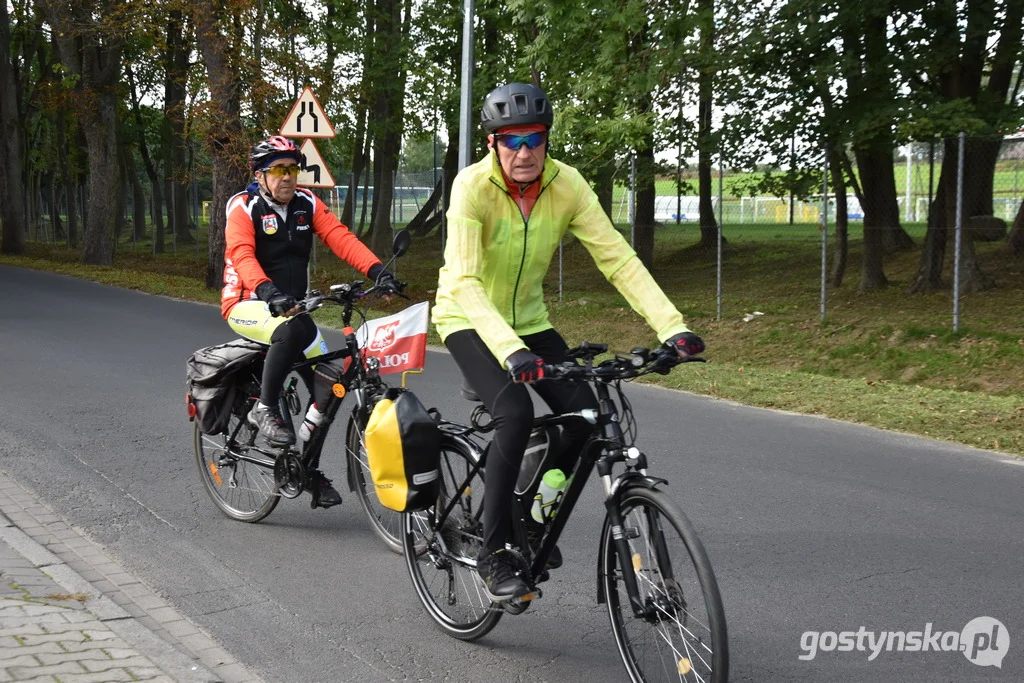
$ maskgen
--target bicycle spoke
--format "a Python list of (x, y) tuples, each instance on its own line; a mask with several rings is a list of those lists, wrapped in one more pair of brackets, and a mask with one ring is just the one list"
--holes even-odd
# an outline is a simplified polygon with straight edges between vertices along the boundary
[[(265, 466), (243, 460), (231, 451), (232, 440), (224, 434), (209, 435), (200, 433), (197, 425), (195, 429), (194, 444), (196, 464), (206, 491), (217, 507), (229, 517), (248, 522), (256, 522), (267, 516), (276, 506), (280, 499), (272, 469), (272, 461), (268, 461)], [(236, 434), (239, 417), (232, 414), (228, 434)]]
[[(464, 486), (464, 478), (472, 469), (473, 458), (462, 446), (443, 439), (440, 469), (439, 495), (435, 510), (405, 514), (403, 521), (403, 542), (407, 566), (418, 596), (427, 613), (440, 628), (454, 637), (466, 640), (476, 639), (490, 631), (502, 615), (503, 611), (494, 609), (478, 581), (475, 568), (475, 558), (482, 541), (480, 534), (480, 521), (472, 511), (472, 486)], [(483, 487), (478, 473), (472, 482)]]
[[(630, 560), (627, 567), (621, 567), (610, 536), (606, 534), (604, 550), (606, 573), (604, 582), (610, 616), (624, 662), (634, 681), (696, 681), (702, 683), (724, 680), (727, 670), (724, 618), (720, 612), (720, 598), (712, 579), (701, 579), (709, 573), (703, 551), (686, 518), (659, 492), (638, 486), (624, 496), (620, 509)], [(643, 607), (643, 615), (634, 615), (623, 577), (628, 570), (635, 579), (638, 597)], [(697, 606), (706, 608), (695, 613)]]
[(355, 484), (355, 492), (375, 534), (383, 541), (388, 548), (397, 553), (401, 552), (400, 534), (402, 521), (401, 514), (382, 505), (377, 497), (374, 487), (365, 444), (364, 417), (356, 411), (349, 422), (346, 449), (349, 465)]

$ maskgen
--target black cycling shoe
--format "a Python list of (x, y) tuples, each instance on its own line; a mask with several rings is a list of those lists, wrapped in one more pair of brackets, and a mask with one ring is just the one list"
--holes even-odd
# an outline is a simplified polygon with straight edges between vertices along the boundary
[(516, 573), (516, 561), (512, 554), (506, 549), (500, 549), (478, 558), (477, 565), (478, 573), (484, 585), (484, 590), (490, 600), (494, 602), (500, 602), (522, 597), (532, 592), (527, 585)]
[(248, 415), (248, 422), (258, 428), (261, 435), (269, 442), (274, 445), (283, 446), (293, 445), (296, 441), (295, 434), (291, 428), (281, 417), (278, 408), (271, 406), (266, 406), (258, 401)]
[(317, 507), (328, 508), (342, 503), (342, 499), (340, 494), (332, 485), (332, 481), (325, 476), (320, 470), (314, 469), (309, 472), (308, 479), (308, 489), (312, 496), (311, 508)]

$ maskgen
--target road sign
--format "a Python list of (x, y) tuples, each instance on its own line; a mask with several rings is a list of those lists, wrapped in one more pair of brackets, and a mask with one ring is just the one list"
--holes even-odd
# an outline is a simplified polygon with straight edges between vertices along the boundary
[(335, 136), (335, 132), (323, 109), (309, 87), (306, 87), (295, 103), (279, 132), (281, 136), (303, 138), (330, 138)]
[(331, 188), (335, 186), (334, 180), (322, 157), (316, 147), (313, 139), (306, 139), (302, 144), (300, 150), (302, 157), (297, 182), (298, 186), (321, 188)]

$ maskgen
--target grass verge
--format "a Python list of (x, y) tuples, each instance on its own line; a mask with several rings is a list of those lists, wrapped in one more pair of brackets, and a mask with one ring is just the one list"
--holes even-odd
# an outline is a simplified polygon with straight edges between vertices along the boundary
[[(692, 225), (658, 231), (653, 272), (688, 320), (688, 324), (708, 341), (708, 365), (688, 366), (651, 382), (756, 406), (820, 415), (1024, 456), (1024, 264), (999, 244), (977, 244), (982, 270), (996, 278), (997, 288), (961, 298), (961, 329), (952, 332), (952, 303), (948, 291), (919, 295), (905, 294), (920, 259), (918, 251), (899, 253), (886, 258), (887, 289), (858, 294), (859, 243), (851, 243), (850, 273), (842, 287), (828, 289), (826, 318), (820, 318), (820, 248), (815, 241), (794, 238), (775, 225), (760, 234), (747, 225), (744, 238), (727, 243), (723, 267), (722, 318), (718, 319), (715, 253), (693, 248), (698, 236)], [(584, 340), (609, 342), (616, 351), (656, 342), (648, 328), (598, 272), (582, 246), (570, 240), (563, 251), (561, 281), (557, 261), (546, 282), (552, 321), (571, 344)], [(206, 261), (194, 253), (154, 256), (145, 250), (117, 252), (115, 268), (78, 265), (76, 252), (66, 247), (31, 243), (25, 256), (0, 256), (0, 263), (60, 273), (117, 286), (184, 299), (217, 303), (220, 293), (204, 288)], [(397, 264), (400, 278), (409, 282), (413, 300), (432, 300), (442, 253), (439, 236), (416, 239), (411, 252)], [(358, 277), (352, 269), (321, 253), (312, 286), (321, 288)], [(338, 326), (326, 308), (317, 318), (321, 325)], [(408, 302), (395, 301), (389, 310), (403, 308)], [(432, 329), (430, 343), (440, 343)]]

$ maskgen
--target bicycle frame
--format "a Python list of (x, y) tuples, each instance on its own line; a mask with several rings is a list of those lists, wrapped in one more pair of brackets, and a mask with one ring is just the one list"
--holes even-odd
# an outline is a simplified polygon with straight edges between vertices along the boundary
[[(299, 455), (302, 468), (308, 468), (321, 451), (330, 429), (343, 403), (342, 398), (350, 393), (355, 394), (356, 405), (353, 410), (365, 409), (367, 399), (366, 392), (367, 388), (376, 388), (381, 382), (378, 374), (379, 362), (373, 357), (363, 358), (351, 321), (356, 307), (347, 304), (342, 312), (345, 347), (316, 357), (303, 359), (291, 365), (291, 372), (340, 359), (352, 360), (340, 375), (339, 382), (346, 392), (336, 400), (332, 400), (326, 408), (324, 420), (320, 427), (312, 432), (310, 439), (304, 444)], [(255, 445), (255, 434), (252, 434), (246, 449), (238, 451), (232, 450), (234, 457), (272, 470), (280, 454), (292, 449), (268, 450)], [(233, 445), (244, 423), (240, 422), (228, 439)], [(350, 492), (356, 485), (351, 470), (347, 475)], [(294, 379), (286, 391), (294, 391)], [(289, 410), (282, 409), (282, 416), (289, 415)], [(282, 404), (286, 399), (282, 395)]]
[[(547, 580), (546, 564), (581, 495), (592, 472), (596, 469), (604, 485), (606, 496), (604, 504), (611, 523), (610, 527), (633, 612), (638, 617), (647, 616), (649, 611), (640, 598), (640, 593), (619, 511), (622, 494), (630, 485), (637, 484), (652, 488), (667, 481), (646, 475), (646, 456), (626, 442), (619, 418), (619, 411), (611, 395), (608, 382), (593, 382), (598, 401), (598, 410), (589, 416), (572, 413), (561, 415), (547, 415), (536, 418), (534, 426), (556, 425), (574, 419), (584, 418), (593, 425), (594, 433), (586, 443), (568, 480), (568, 485), (554, 515), (548, 523), (540, 544), (530, 563), (530, 573), (537, 582)], [(477, 456), (476, 462), (460, 485), (459, 490), (435, 521), (440, 527), (473, 479), (486, 464), (481, 447), (471, 437), (488, 430), (444, 420), (442, 424), (449, 436), (461, 439)], [(532, 500), (516, 494), (518, 515), (513, 518), (513, 539), (520, 548), (527, 548), (525, 522)], [(598, 580), (598, 603), (604, 603), (606, 598), (600, 581), (601, 571), (599, 567)], [(613, 477), (612, 471), (615, 463), (626, 463), (627, 470)], [(666, 549), (662, 547), (656, 549), (660, 559), (665, 559)], [(540, 466), (545, 467), (551, 453)]]

